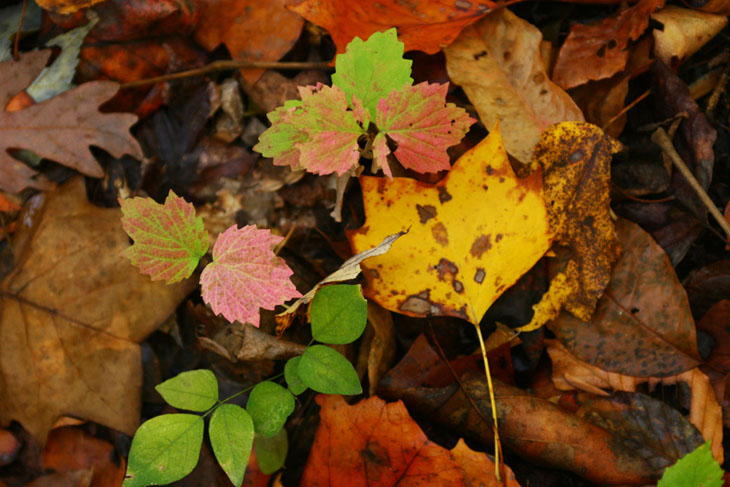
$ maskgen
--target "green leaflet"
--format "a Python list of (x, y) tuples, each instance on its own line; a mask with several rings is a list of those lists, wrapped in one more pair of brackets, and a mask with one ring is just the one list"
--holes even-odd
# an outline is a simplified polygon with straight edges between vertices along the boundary
[(235, 487), (241, 487), (253, 444), (254, 436), (254, 425), (251, 417), (245, 409), (233, 404), (223, 404), (214, 411), (209, 424), (209, 436), (216, 459)]
[(313, 345), (307, 349), (301, 357), (298, 369), (299, 375), (304, 383), (315, 391), (328, 394), (354, 395), (362, 393), (362, 388), (356, 372), (350, 362), (338, 352), (324, 345)]
[(313, 338), (318, 341), (330, 344), (345, 344), (350, 343), (360, 337), (364, 330), (367, 322), (367, 302), (363, 297), (359, 285), (349, 285), (340, 284), (322, 287), (316, 294), (312, 302), (310, 313)]
[(204, 369), (182, 372), (175, 377), (168, 380), (154, 387), (167, 403), (176, 408), (199, 412), (205, 411), (214, 406), (218, 399), (218, 384), (214, 374), (210, 370)]
[(723, 483), (723, 472), (718, 463), (711, 454), (709, 441), (694, 450), (680, 459), (673, 465), (667, 468), (658, 483), (656, 487), (722, 487)]

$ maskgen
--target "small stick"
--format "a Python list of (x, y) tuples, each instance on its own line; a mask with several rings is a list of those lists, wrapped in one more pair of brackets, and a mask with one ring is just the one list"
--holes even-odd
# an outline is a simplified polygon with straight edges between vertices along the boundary
[(219, 60), (211, 63), (203, 67), (144, 79), (137, 80), (121, 84), (121, 88), (125, 89), (152, 84), (160, 82), (204, 75), (211, 72), (236, 69), (278, 69), (287, 70), (310, 69), (317, 69), (326, 70), (333, 69), (330, 62), (279, 62), (249, 61)]
[(621, 110), (615, 115), (605, 124), (603, 125), (602, 130), (604, 130), (611, 125), (619, 118), (641, 101), (651, 94), (652, 90), (650, 89), (643, 93), (634, 100), (628, 105)]
[(19, 57), (19, 41), (22, 31), (22, 27), (26, 11), (27, 4), (27, 0), (23, 0), (21, 15), (19, 22), (18, 27), (14, 41), (14, 47), (13, 56), (16, 61)]
[(723, 230), (730, 240), (730, 225), (702, 187), (676, 151), (672, 142), (663, 128), (659, 128), (651, 135), (651, 140), (656, 144), (668, 155), (670, 159), (685, 178)]
[(730, 78), (728, 74), (729, 69), (727, 67), (722, 73), (721, 77), (711, 95), (708, 101), (705, 113), (710, 119), (714, 118), (712, 114), (721, 96), (724, 92)]

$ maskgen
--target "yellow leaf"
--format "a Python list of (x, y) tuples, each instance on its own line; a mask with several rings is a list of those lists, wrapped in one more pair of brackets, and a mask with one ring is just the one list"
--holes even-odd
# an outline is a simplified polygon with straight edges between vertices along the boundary
[(376, 245), (386, 236), (405, 230), (409, 231), (395, 243), (387, 254), (369, 259), (362, 264), (367, 284), (365, 295), (387, 309), (412, 316), (439, 315), (457, 316), (477, 325), (491, 304), (547, 251), (551, 243), (547, 213), (542, 193), (542, 177), (539, 171), (524, 179), (517, 178), (512, 170), (497, 126), (490, 135), (458, 160), (444, 179), (434, 185), (403, 178), (388, 179), (372, 177), (360, 177), (367, 220), (364, 226), (348, 235), (353, 251), (358, 252)]

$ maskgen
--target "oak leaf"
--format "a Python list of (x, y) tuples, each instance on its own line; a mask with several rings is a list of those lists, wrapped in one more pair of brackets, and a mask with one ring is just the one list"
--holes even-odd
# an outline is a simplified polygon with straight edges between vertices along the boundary
[(466, 28), (455, 42), (445, 49), (448, 73), (452, 81), (461, 86), (474, 106), (487, 129), (491, 130), (499, 123), (502, 130), (504, 143), (508, 153), (524, 163), (531, 162), (533, 149), (542, 131), (552, 124), (564, 121), (583, 121), (583, 114), (568, 94), (550, 80), (540, 50), (543, 35), (537, 28), (506, 9), (499, 9), (472, 26)]
[(353, 251), (358, 252), (376, 245), (386, 236), (409, 229), (386, 254), (369, 259), (362, 264), (367, 284), (365, 295), (387, 309), (412, 316), (439, 315), (457, 316), (477, 325), (489, 306), (548, 250), (551, 242), (542, 190), (541, 174), (537, 172), (523, 180), (515, 176), (501, 141), (500, 133), (496, 128), (488, 137), (462, 156), (443, 180), (433, 185), (406, 178), (393, 178), (392, 182), (383, 178), (361, 177), (366, 217), (365, 226), (348, 234)]
[[(32, 178), (36, 172), (8, 155), (7, 149), (28, 149), (40, 156), (57, 161), (86, 175), (99, 178), (104, 172), (89, 150), (90, 145), (98, 146), (116, 157), (129, 154), (142, 159), (142, 150), (128, 129), (137, 121), (136, 115), (123, 113), (101, 113), (98, 109), (101, 104), (113, 97), (118, 90), (118, 83), (98, 81), (86, 83), (43, 102), (15, 112), (0, 112), (0, 189), (12, 192), (17, 192), (27, 187), (45, 186)], [(36, 68), (35, 57), (23, 55), (20, 61), (9, 61), (0, 64), (0, 71), (19, 69), (27, 70), (29, 65)], [(0, 101), (16, 94), (7, 91), (17, 89), (17, 82), (7, 85), (0, 85)]]
[(274, 254), (272, 247), (280, 243), (283, 238), (272, 234), (267, 230), (250, 225), (240, 229), (233, 225), (219, 235), (213, 249), (213, 261), (203, 270), (200, 281), (203, 299), (216, 314), (222, 314), (229, 322), (238, 321), (259, 327), (259, 308), (271, 309), (289, 299), (301, 296), (289, 279), (293, 272), (282, 259)]
[(165, 280), (167, 284), (181, 281), (191, 275), (208, 248), (208, 235), (204, 227), (202, 218), (196, 216), (194, 206), (170, 191), (163, 206), (149, 198), (120, 199), (122, 214), (122, 226), (129, 236), (134, 240), (134, 244), (125, 251), (126, 255), (142, 274), (150, 275), (152, 280)]
[(30, 201), (20, 219), (21, 225), (14, 240), (16, 268), (2, 281), (2, 309), (0, 319), (0, 424), (16, 419), (42, 443), (57, 418), (62, 415), (70, 415), (97, 422), (131, 435), (139, 424), (142, 375), (139, 343), (164, 320), (195, 285), (191, 280), (172, 285), (149, 281), (121, 253), (129, 244), (120, 222), (121, 210), (94, 207), (87, 202), (83, 179), (78, 178), (65, 184), (57, 192), (37, 195)]

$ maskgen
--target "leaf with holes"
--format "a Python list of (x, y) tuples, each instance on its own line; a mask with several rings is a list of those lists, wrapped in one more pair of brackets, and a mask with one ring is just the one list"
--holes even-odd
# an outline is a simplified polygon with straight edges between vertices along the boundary
[(259, 308), (271, 309), (289, 299), (301, 296), (289, 279), (293, 272), (286, 264), (284, 260), (276, 256), (272, 248), (284, 238), (270, 234), (269, 230), (257, 228), (251, 225), (239, 229), (235, 224), (219, 235), (213, 249), (213, 261), (203, 271), (200, 280), (203, 300), (209, 305), (216, 314), (222, 314), (229, 322), (238, 321), (259, 327)]
[(192, 274), (201, 258), (209, 248), (208, 235), (204, 227), (202, 218), (196, 216), (194, 206), (170, 191), (163, 206), (148, 198), (120, 199), (123, 216), (122, 225), (127, 234), (135, 241), (124, 253), (142, 273), (150, 276), (152, 280), (165, 280), (168, 284), (181, 281)]

